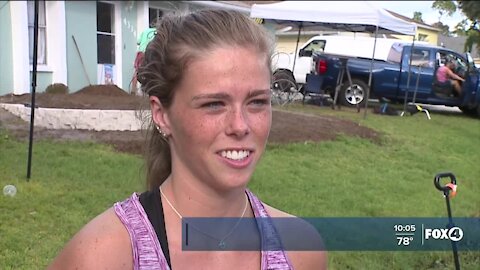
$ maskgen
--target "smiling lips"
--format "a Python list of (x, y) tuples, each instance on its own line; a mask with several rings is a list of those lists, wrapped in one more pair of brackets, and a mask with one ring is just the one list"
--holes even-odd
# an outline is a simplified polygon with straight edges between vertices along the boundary
[(252, 159), (252, 155), (250, 155), (254, 152), (250, 150), (224, 150), (219, 152), (220, 156), (224, 158), (222, 159), (227, 162), (230, 166), (232, 166), (236, 168), (243, 168), (249, 165)]
[(241, 151), (232, 150), (224, 151), (226, 150), (220, 152), (222, 157), (237, 161), (240, 160), (244, 159), (250, 155), (250, 151), (248, 150), (239, 150)]

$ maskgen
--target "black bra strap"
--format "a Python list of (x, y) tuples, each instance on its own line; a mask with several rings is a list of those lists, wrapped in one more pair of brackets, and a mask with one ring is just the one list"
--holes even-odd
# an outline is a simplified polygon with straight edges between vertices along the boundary
[(147, 191), (141, 194), (139, 197), (140, 202), (144, 209), (147, 215), (149, 220), (153, 227), (157, 236), (161, 247), (165, 257), (170, 269), (172, 269), (170, 259), (168, 244), (165, 226), (164, 216), (162, 204), (159, 189), (157, 188), (152, 191)]

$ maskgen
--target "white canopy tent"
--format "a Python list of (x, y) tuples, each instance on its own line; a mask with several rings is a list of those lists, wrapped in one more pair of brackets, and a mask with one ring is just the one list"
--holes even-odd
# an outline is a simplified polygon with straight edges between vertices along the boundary
[(254, 18), (260, 18), (272, 20), (279, 24), (298, 25), (302, 24), (302, 29), (310, 26), (323, 27), (327, 30), (334, 29), (340, 29), (355, 32), (368, 32), (375, 33), (378, 25), (378, 33), (396, 33), (408, 35), (416, 35), (416, 25), (402, 20), (395, 17), (383, 9), (379, 8), (369, 1), (283, 1), (278, 3), (268, 4), (253, 4), (250, 16)]
[[(415, 37), (416, 31), (416, 24), (404, 21), (395, 17), (383, 9), (379, 8), (369, 1), (283, 1), (278, 3), (266, 4), (254, 4), (251, 9), (250, 17), (265, 19), (281, 25), (287, 25), (298, 28), (298, 33), (296, 53), (298, 49), (298, 43), (301, 29), (313, 27), (318, 30), (340, 30), (352, 32), (366, 32), (375, 33), (375, 39), (380, 34), (394, 33), (408, 35)], [(372, 60), (368, 85), (366, 107), (367, 109), (370, 89), (373, 64)], [(372, 55), (372, 59), (375, 52), (375, 43)]]

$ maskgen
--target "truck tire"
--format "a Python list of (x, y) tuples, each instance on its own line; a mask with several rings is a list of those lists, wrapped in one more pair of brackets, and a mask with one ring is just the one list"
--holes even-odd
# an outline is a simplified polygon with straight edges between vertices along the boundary
[(299, 91), (298, 86), (293, 75), (290, 71), (286, 70), (278, 70), (273, 74), (272, 79), (272, 103), (275, 104), (283, 105), (291, 102)]
[(367, 93), (368, 86), (363, 80), (359, 79), (352, 79), (352, 83), (351, 87), (348, 81), (344, 82), (340, 91), (339, 96), (340, 100), (339, 100), (342, 105), (351, 107), (356, 106), (359, 104), (360, 106), (365, 104)]
[(289, 91), (291, 87), (293, 87), (297, 88), (297, 85), (295, 79), (293, 75), (290, 71), (286, 70), (279, 70), (273, 73), (272, 79), (273, 87), (271, 88), (275, 88), (283, 92)]
[(478, 107), (471, 108), (463, 106), (459, 107), (459, 108), (465, 115), (472, 116), (476, 116), (477, 114), (477, 110), (480, 114), (480, 111), (478, 111)]

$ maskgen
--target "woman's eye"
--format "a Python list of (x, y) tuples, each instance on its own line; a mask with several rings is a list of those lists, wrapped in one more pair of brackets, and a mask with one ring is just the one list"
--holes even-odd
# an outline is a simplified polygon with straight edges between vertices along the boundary
[(250, 102), (254, 105), (265, 105), (269, 103), (269, 100), (267, 99), (255, 99)]
[(212, 109), (219, 109), (223, 107), (224, 106), (223, 102), (222, 102), (216, 101), (218, 102), (209, 102), (202, 105), (203, 108)]

